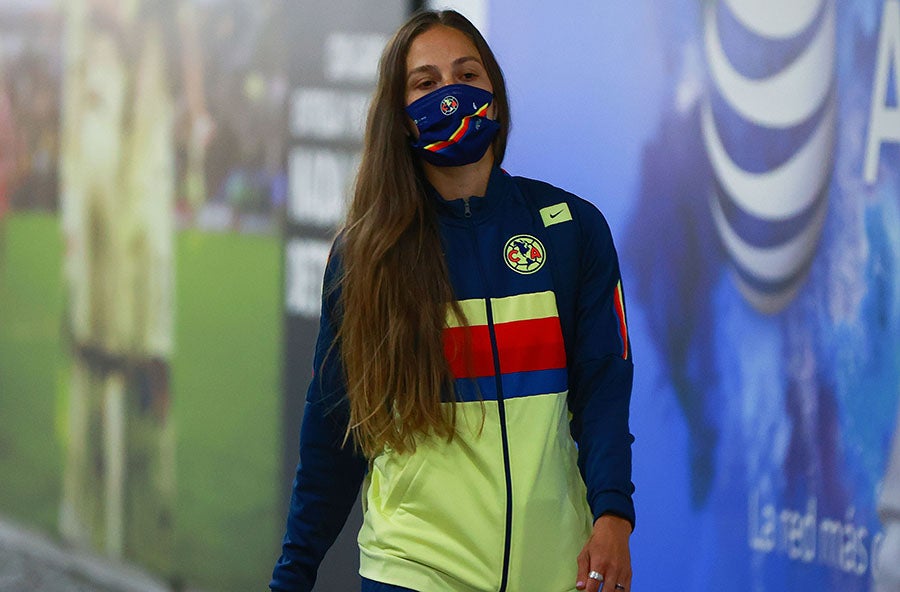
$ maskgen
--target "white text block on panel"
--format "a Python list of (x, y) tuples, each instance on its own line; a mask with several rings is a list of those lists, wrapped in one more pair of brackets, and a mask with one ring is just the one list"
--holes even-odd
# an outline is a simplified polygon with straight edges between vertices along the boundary
[(330, 82), (374, 83), (377, 76), (378, 63), (382, 51), (387, 42), (387, 37), (381, 34), (367, 33), (335, 32), (327, 37), (324, 48), (325, 75)]
[(331, 246), (330, 242), (310, 239), (292, 239), (287, 243), (285, 261), (286, 299), (286, 308), (289, 313), (309, 318), (318, 318), (320, 313), (323, 281), (323, 276)]
[(337, 226), (342, 219), (359, 163), (359, 153), (342, 150), (304, 146), (292, 148), (289, 158), (289, 195), (288, 210), (293, 221), (323, 227)]
[(364, 134), (364, 126), (370, 98), (369, 93), (353, 91), (312, 87), (301, 87), (294, 90), (291, 100), (290, 113), (291, 130), (294, 137), (300, 139), (361, 141)]

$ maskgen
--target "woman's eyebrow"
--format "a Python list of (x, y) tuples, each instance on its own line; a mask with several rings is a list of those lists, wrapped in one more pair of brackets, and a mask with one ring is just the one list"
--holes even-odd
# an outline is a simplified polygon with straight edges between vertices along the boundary
[[(427, 64), (416, 67), (409, 71), (407, 78), (409, 78), (416, 74), (427, 72), (430, 73), (439, 73), (439, 68), (435, 65)], [(480, 64), (481, 60), (475, 56), (463, 56), (451, 62), (453, 67), (457, 67), (468, 62), (473, 61)]]
[(408, 79), (414, 75), (427, 72), (430, 73), (439, 73), (438, 67), (434, 65), (422, 65), (410, 70), (407, 77)]
[(477, 57), (473, 56), (465, 56), (458, 58), (453, 62), (453, 66), (458, 66), (465, 63), (470, 61), (474, 61), (481, 64), (481, 60)]

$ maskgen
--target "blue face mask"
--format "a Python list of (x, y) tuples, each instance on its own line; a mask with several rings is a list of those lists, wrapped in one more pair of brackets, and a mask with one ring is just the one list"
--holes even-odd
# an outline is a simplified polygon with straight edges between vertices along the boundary
[(476, 162), (483, 157), (500, 127), (498, 123), (485, 116), (494, 96), (488, 91), (465, 84), (456, 84), (442, 87), (415, 101), (406, 108), (406, 112), (413, 120), (419, 132), (419, 138), (411, 143), (424, 160), (436, 166), (460, 166)]

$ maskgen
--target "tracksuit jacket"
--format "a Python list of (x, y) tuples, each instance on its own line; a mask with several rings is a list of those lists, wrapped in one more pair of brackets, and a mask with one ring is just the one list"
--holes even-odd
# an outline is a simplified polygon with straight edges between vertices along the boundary
[[(301, 431), (300, 455), (283, 546), (270, 586), (274, 591), (310, 591), (322, 558), (339, 533), (364, 481), (364, 522), (358, 537), (361, 576), (423, 592), (567, 592), (575, 590), (577, 557), (599, 515), (614, 514), (634, 522), (631, 475), (631, 437), (628, 420), (633, 371), (618, 262), (609, 228), (601, 213), (591, 203), (542, 182), (516, 177), (494, 168), (484, 197), (446, 201), (430, 190), (437, 206), (443, 252), (453, 288), (469, 327), (449, 314), (443, 337), (446, 355), (456, 381), (457, 433), (453, 439), (422, 437), (414, 454), (386, 450), (368, 462), (349, 445), (341, 447), (348, 416), (339, 351), (332, 347), (339, 315), (339, 290), (332, 290), (341, 271), (338, 251), (327, 266), (319, 337)], [(472, 355), (467, 363), (462, 351), (468, 329)]]

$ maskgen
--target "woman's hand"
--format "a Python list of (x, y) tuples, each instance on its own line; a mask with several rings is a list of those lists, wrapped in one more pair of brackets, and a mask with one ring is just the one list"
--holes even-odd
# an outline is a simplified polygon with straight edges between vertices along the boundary
[(601, 587), (601, 580), (589, 576), (594, 572), (601, 574), (604, 592), (630, 592), (632, 573), (630, 560), (629, 539), (632, 529), (630, 522), (615, 515), (602, 515), (594, 524), (591, 537), (584, 546), (577, 559), (578, 566), (577, 589), (589, 592), (598, 592)]

